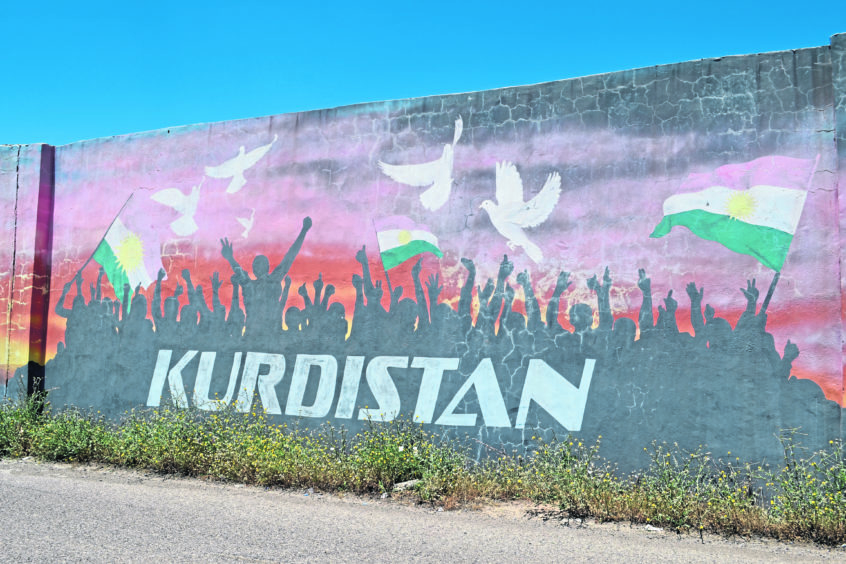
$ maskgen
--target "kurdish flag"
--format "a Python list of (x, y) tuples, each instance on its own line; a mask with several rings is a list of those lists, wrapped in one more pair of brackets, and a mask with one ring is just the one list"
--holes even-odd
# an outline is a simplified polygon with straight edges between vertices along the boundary
[[(122, 299), (123, 284), (129, 284), (133, 289), (139, 284), (145, 288), (155, 280), (155, 276), (162, 265), (158, 239), (142, 228), (136, 227), (130, 229), (119, 216), (113, 222), (95, 251), (92, 258), (101, 265), (118, 298)], [(134, 218), (127, 217), (127, 221)]]
[(701, 238), (717, 242), (733, 251), (752, 256), (769, 268), (780, 271), (784, 263), (801, 215), (811, 178), (816, 168), (817, 160), (799, 159), (780, 156), (769, 156), (745, 163), (725, 165), (710, 173), (690, 175), (680, 188), (699, 190), (670, 196), (663, 204), (664, 217), (650, 236), (656, 238), (667, 235), (674, 226), (684, 226)]
[(384, 268), (388, 270), (415, 256), (419, 255), (425, 252), (431, 252), (440, 258), (444, 255), (438, 246), (438, 239), (425, 225), (417, 224), (409, 218), (404, 216), (392, 216), (374, 220), (378, 243)]

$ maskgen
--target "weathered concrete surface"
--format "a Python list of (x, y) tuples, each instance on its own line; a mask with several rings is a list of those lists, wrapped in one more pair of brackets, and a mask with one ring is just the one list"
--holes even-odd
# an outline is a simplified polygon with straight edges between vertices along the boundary
[(652, 531), (618, 524), (571, 526), (526, 515), (533, 507), (501, 503), (474, 511), (439, 512), (427, 507), (412, 507), (383, 500), (290, 492), (154, 476), (136, 472), (93, 467), (39, 464), (30, 461), (0, 460), (0, 527), (4, 531), (0, 544), (0, 561), (17, 562), (63, 561), (67, 562), (164, 561), (173, 562), (290, 561), (375, 562), (419, 561), (432, 562), (490, 562), (511, 561), (578, 562), (806, 562), (842, 561), (845, 551), (758, 540), (727, 539), (706, 535), (704, 545), (697, 536)]
[[(183, 407), (212, 408), (214, 396), (243, 409), (265, 408), (276, 422), (331, 423), (357, 431), (374, 419), (417, 418), (433, 433), (470, 438), (477, 454), (531, 450), (536, 440), (576, 434), (591, 442), (602, 434), (602, 454), (627, 469), (645, 464), (642, 447), (656, 440), (764, 462), (782, 457), (777, 433), (800, 426), (806, 447), (817, 449), (844, 434), (843, 216), (843, 36), (834, 36), (829, 46), (712, 59), (480, 92), (373, 103), (304, 113), (198, 125), (86, 141), (55, 148), (52, 238), (22, 237), (37, 249), (51, 243), (49, 316), (29, 332), (25, 359), (39, 361), (45, 349), (47, 385), (53, 405), (90, 406), (116, 419), (132, 408), (173, 400)], [(779, 233), (739, 239), (740, 247), (719, 246), (720, 237), (679, 228), (655, 236), (669, 200), (713, 188), (729, 190), (720, 204), (703, 203), (727, 224), (788, 218)], [(387, 266), (377, 224), (399, 216), (415, 229), (394, 229), (396, 240), (427, 233), (440, 246), (402, 264)], [(118, 217), (125, 230), (107, 253), (89, 261)], [(802, 204), (774, 204), (768, 198), (784, 188)], [(32, 288), (25, 275), (9, 272), (8, 285)], [(763, 260), (761, 246), (778, 248), (782, 261)], [(764, 296), (776, 269), (781, 273), (771, 301)], [(120, 266), (100, 277), (97, 262)], [(19, 217), (45, 219), (44, 207)], [(25, 170), (46, 168), (43, 157)]]

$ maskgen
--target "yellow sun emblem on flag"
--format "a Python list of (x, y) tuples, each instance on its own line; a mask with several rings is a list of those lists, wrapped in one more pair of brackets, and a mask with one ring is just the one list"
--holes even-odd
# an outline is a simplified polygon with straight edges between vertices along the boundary
[(398, 242), (402, 245), (408, 244), (411, 240), (411, 235), (410, 231), (404, 229), (399, 231), (397, 235)]
[(726, 204), (726, 210), (732, 219), (746, 220), (751, 217), (755, 210), (756, 203), (754, 198), (747, 192), (738, 192), (730, 196)]
[(130, 272), (136, 269), (143, 262), (143, 244), (140, 238), (134, 233), (130, 233), (127, 237), (122, 240), (115, 250), (115, 255), (117, 260), (120, 265), (126, 272)]

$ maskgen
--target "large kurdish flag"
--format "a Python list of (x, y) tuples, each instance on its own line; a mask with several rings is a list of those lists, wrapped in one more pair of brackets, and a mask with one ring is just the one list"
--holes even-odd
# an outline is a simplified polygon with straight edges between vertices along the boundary
[(668, 234), (673, 227), (678, 225), (686, 227), (696, 235), (704, 239), (715, 241), (736, 252), (752, 256), (766, 266), (777, 271), (781, 270), (798, 225), (806, 197), (808, 185), (817, 161), (774, 156), (745, 163), (722, 166), (712, 173), (691, 175), (682, 188), (704, 188), (698, 191), (673, 195), (666, 199), (663, 206), (664, 217), (650, 236), (656, 238)]
[(425, 225), (417, 224), (408, 217), (400, 216), (392, 216), (374, 220), (381, 256), (384, 268), (388, 270), (415, 256), (426, 252), (430, 252), (441, 258), (443, 254), (439, 247), (438, 239)]

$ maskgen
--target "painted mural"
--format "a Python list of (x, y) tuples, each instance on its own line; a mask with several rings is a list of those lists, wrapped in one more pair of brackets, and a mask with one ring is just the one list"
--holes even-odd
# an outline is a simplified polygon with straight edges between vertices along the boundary
[(233, 403), (238, 410), (264, 409), (278, 420), (309, 426), (330, 422), (352, 428), (402, 416), (469, 442), (480, 456), (525, 447), (534, 437), (603, 436), (603, 454), (627, 466), (637, 465), (642, 447), (655, 439), (736, 451), (752, 458), (778, 457), (778, 430), (800, 427), (809, 448), (840, 436), (844, 399), (837, 185), (831, 89), (820, 93), (819, 76), (831, 60), (828, 47), (678, 65), (477, 93), (424, 98), (165, 130), (76, 143), (55, 149), (49, 321), (46, 343), (46, 384), (52, 403), (94, 407), (116, 417), (130, 409), (169, 402), (210, 411)]

